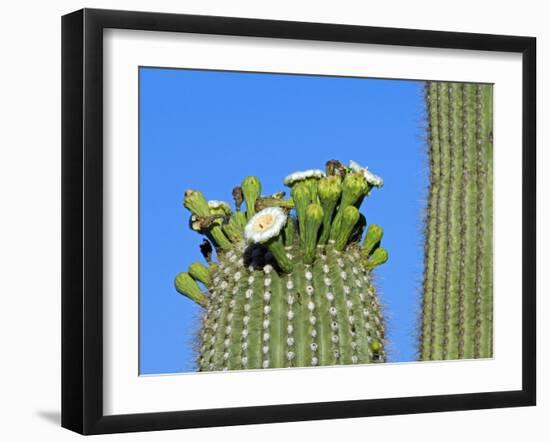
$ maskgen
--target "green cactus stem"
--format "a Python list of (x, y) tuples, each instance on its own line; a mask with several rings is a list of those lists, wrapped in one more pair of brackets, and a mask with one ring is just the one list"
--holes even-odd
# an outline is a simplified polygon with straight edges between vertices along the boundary
[[(200, 371), (295, 367), (348, 364), (377, 363), (386, 361), (383, 311), (373, 284), (373, 269), (387, 260), (387, 252), (379, 247), (382, 229), (372, 224), (367, 230), (367, 236), (378, 235), (375, 242), (365, 239), (368, 250), (361, 246), (366, 220), (354, 204), (367, 193), (368, 184), (362, 171), (356, 172), (332, 160), (326, 167), (335, 173), (326, 177), (319, 169), (290, 174), (283, 183), (291, 187), (292, 200), (285, 200), (281, 192), (262, 198), (260, 181), (255, 177), (247, 177), (240, 187), (234, 188), (235, 212), (226, 204), (215, 201), (209, 205), (198, 190), (186, 195), (186, 206), (193, 215), (192, 228), (200, 234), (210, 237), (217, 251), (217, 262), (213, 261), (213, 250), (209, 240), (202, 241), (201, 250), (208, 265), (196, 262), (176, 277), (176, 289), (204, 308), (197, 363)], [(226, 241), (222, 244), (212, 235), (215, 227), (222, 229)], [(339, 213), (340, 221), (333, 240), (327, 240)], [(247, 219), (239, 209), (244, 200), (247, 206)], [(196, 282), (203, 284), (209, 292), (203, 293)]]
[(426, 88), (429, 133), (430, 187), (428, 200), (422, 311), (422, 327), (419, 355), (422, 360), (432, 360), (493, 357), (492, 318), (492, 200), (493, 196), (492, 135), (492, 85), (436, 82), (428, 82)]

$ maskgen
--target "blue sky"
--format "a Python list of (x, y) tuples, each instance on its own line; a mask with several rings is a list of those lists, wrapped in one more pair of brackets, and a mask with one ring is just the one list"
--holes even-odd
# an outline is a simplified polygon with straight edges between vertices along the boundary
[(368, 222), (381, 225), (385, 231), (383, 243), (390, 253), (390, 260), (376, 271), (380, 297), (386, 309), (390, 362), (414, 360), (423, 265), (422, 221), (428, 178), (424, 141), (425, 112), (422, 93), (423, 82), (395, 80), (147, 68), (140, 69), (140, 374), (153, 374), (194, 371), (194, 339), (199, 326), (198, 309), (195, 304), (175, 291), (172, 280), (178, 272), (185, 271), (191, 262), (203, 259), (198, 248), (202, 238), (187, 227), (189, 214), (182, 204), (184, 190), (188, 188), (200, 189), (208, 199), (220, 199), (232, 202), (231, 191), (246, 175), (256, 175), (261, 179), (265, 195), (285, 189), (281, 180), (292, 171), (323, 167), (326, 160), (335, 158), (347, 163), (351, 158), (384, 178), (385, 184), (381, 190), (374, 190), (361, 208)]

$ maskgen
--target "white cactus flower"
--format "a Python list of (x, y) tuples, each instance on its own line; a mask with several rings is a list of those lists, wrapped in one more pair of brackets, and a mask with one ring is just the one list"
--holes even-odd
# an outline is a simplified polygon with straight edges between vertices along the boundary
[(280, 207), (267, 207), (254, 215), (247, 223), (244, 230), (244, 235), (246, 240), (251, 243), (263, 243), (275, 237), (279, 234), (286, 223), (287, 217), (286, 213)]
[(356, 162), (350, 159), (349, 168), (355, 172), (362, 172), (365, 178), (370, 185), (377, 187), (383, 187), (383, 179), (370, 171), (367, 167), (363, 167)]
[(291, 186), (296, 182), (311, 178), (315, 178), (319, 179), (325, 176), (325, 174), (322, 170), (316, 169), (310, 169), (312, 170), (301, 171), (295, 172), (285, 177), (283, 183), (287, 186)]

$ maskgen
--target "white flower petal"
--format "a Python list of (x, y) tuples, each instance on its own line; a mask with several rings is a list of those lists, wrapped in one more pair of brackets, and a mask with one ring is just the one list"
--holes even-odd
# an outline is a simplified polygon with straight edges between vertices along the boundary
[(304, 180), (310, 178), (321, 178), (325, 176), (325, 174), (322, 170), (316, 169), (311, 169), (313, 170), (299, 171), (295, 172), (285, 177), (284, 182), (285, 185), (289, 186), (298, 181)]
[(363, 167), (356, 162), (350, 159), (349, 167), (352, 171), (357, 172), (362, 172), (367, 182), (373, 186), (378, 187), (383, 187), (383, 179), (370, 171), (367, 167)]
[(246, 240), (251, 243), (263, 243), (272, 238), (276, 237), (280, 232), (286, 223), (287, 217), (286, 213), (280, 207), (268, 207), (255, 214), (247, 223), (244, 230), (244, 235)]

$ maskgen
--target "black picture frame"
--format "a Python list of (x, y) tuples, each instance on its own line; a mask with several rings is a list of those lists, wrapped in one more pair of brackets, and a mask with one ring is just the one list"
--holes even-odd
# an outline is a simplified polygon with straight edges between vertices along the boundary
[[(95, 434), (310, 420), (524, 406), (536, 405), (536, 95), (536, 38), (525, 37), (401, 29), (207, 16), (83, 9), (64, 16), (62, 20), (62, 426), (83, 434)], [(522, 54), (523, 76), (522, 83), (522, 193), (523, 197), (522, 270), (522, 390), (513, 391), (311, 403), (105, 416), (103, 412), (103, 344), (102, 330), (103, 301), (102, 297), (103, 241), (103, 110), (103, 30), (108, 28), (211, 34), (374, 44), (509, 52)]]

